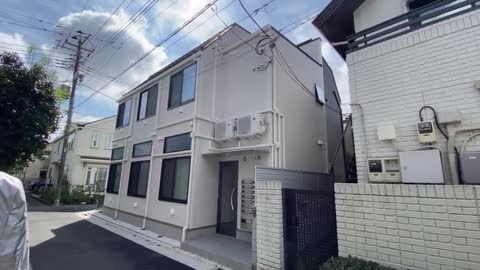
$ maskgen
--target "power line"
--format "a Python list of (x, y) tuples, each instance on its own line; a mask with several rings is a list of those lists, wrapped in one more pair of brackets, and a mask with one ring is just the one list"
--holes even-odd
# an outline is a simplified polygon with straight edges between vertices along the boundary
[[(97, 30), (93, 35), (94, 36), (96, 36), (101, 29), (109, 22), (112, 17), (120, 8), (126, 0), (123, 0), (110, 15), (107, 19)], [(134, 0), (130, 0), (132, 1)]]
[(24, 24), (13, 22), (6, 21), (2, 20), (0, 20), (0, 22), (4, 23), (9, 24), (20, 26), (27, 28), (35, 29), (38, 30), (48, 32), (54, 33), (60, 35), (64, 35), (64, 33), (59, 32), (51, 30), (45, 29), (47, 28), (42, 28), (34, 26), (29, 26), (31, 25)]
[[(161, 15), (162, 14), (175, 4), (179, 0), (174, 0), (164, 9), (159, 12), (152, 17), (152, 19), (148, 20), (142, 27), (137, 30), (138, 31), (139, 31), (143, 30), (148, 23), (149, 23), (155, 18)], [(126, 42), (132, 38), (132, 35), (129, 35), (127, 38), (122, 41), (122, 45), (113, 52), (109, 57), (102, 65), (100, 69), (102, 69), (110, 62), (114, 55), (118, 53), (121, 48)]]
[[(192, 17), (185, 22), (179, 27), (171, 33), (168, 36), (158, 43), (150, 50), (143, 55), (133, 63), (117, 75), (110, 81), (102, 87), (99, 91), (101, 91), (107, 87), (110, 83), (117, 79), (124, 74), (133, 67), (144, 59), (149, 55), (156, 49), (162, 45), (182, 30), (201, 15), (207, 10), (214, 4), (218, 1), (217, 0), (213, 0), (213, 1), (205, 6), (198, 12)], [(84, 103), (94, 96), (96, 92), (91, 95), (75, 106), (75, 108), (76, 108)]]
[[(122, 25), (118, 31), (110, 35), (111, 36), (106, 39), (112, 42), (116, 40), (132, 26), (139, 18), (150, 10), (158, 1), (159, 0), (147, 0), (129, 19), (129, 20)], [(96, 51), (95, 55), (97, 55), (102, 51), (109, 45), (105, 44), (100, 49)]]

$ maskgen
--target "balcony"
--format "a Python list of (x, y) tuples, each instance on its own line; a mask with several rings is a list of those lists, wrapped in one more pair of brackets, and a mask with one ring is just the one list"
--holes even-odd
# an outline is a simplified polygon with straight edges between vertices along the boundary
[(391, 19), (379, 24), (354, 34), (347, 36), (348, 48), (347, 53), (353, 52), (361, 49), (399, 36), (439, 22), (480, 8), (480, 0), (440, 0), (416, 9), (397, 17)]

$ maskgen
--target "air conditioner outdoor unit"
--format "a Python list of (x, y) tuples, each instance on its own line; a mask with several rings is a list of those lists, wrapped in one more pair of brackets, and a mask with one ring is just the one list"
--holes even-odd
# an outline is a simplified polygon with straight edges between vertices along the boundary
[(215, 123), (214, 138), (218, 141), (224, 141), (232, 139), (234, 136), (234, 121), (226, 121), (224, 122), (219, 122)]
[(260, 114), (255, 114), (257, 115), (252, 115), (244, 117), (238, 118), (237, 127), (237, 136), (240, 137), (247, 137), (260, 135), (264, 133), (266, 128), (265, 127), (265, 122), (264, 115)]

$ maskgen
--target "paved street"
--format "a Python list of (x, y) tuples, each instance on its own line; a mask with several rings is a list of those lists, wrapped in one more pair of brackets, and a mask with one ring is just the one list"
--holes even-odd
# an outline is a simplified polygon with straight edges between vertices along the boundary
[(184, 265), (152, 251), (77, 217), (74, 213), (44, 212), (29, 212), (30, 254), (31, 270), (54, 270), (58, 269), (79, 270), (151, 270), (156, 269), (175, 270), (192, 269)]

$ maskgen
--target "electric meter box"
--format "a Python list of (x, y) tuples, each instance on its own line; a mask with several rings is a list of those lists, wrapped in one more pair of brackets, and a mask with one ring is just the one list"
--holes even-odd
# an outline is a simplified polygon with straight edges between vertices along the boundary
[(401, 165), (402, 182), (405, 183), (418, 184), (422, 183), (429, 184), (444, 184), (444, 179), (442, 162), (440, 150), (435, 149), (433, 150), (428, 150), (406, 151), (399, 152), (400, 163)]
[(435, 143), (436, 141), (436, 135), (433, 121), (425, 121), (417, 123), (417, 130), (419, 142), (423, 144)]
[(400, 164), (398, 158), (373, 158), (368, 160), (368, 173), (370, 182), (387, 183), (397, 183), (401, 182), (400, 169)]
[(462, 178), (464, 183), (469, 184), (480, 184), (480, 152), (463, 152), (460, 158), (460, 161), (462, 170), (463, 178)]

